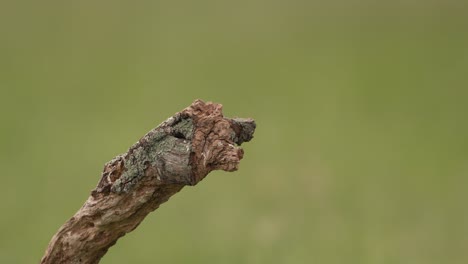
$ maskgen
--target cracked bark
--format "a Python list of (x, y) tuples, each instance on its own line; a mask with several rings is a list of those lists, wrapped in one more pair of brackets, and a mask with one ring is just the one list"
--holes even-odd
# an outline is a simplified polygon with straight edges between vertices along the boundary
[(42, 264), (57, 263), (98, 263), (112, 245), (121, 237), (135, 229), (148, 214), (156, 209), (186, 185), (196, 185), (212, 170), (234, 171), (238, 169), (238, 165), (243, 156), (243, 150), (238, 146), (252, 139), (256, 124), (253, 119), (233, 118), (225, 118), (222, 113), (222, 105), (196, 100), (192, 105), (171, 117), (149, 132), (130, 148), (127, 153), (118, 156), (106, 163), (99, 183), (81, 209), (59, 229), (50, 242), (41, 261)]

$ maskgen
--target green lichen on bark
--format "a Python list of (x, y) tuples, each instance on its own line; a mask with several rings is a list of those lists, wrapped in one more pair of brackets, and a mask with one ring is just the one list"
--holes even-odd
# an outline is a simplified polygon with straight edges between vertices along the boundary
[(188, 174), (191, 170), (189, 159), (192, 148), (190, 142), (193, 132), (193, 123), (191, 118), (177, 120), (172, 126), (159, 128), (150, 133), (134, 145), (133, 150), (124, 160), (124, 165), (125, 169), (120, 178), (115, 181), (111, 187), (111, 191), (117, 193), (126, 193), (132, 190), (135, 185), (145, 176), (148, 166), (155, 167), (157, 175), (158, 180), (175, 181), (185, 180), (190, 181)]

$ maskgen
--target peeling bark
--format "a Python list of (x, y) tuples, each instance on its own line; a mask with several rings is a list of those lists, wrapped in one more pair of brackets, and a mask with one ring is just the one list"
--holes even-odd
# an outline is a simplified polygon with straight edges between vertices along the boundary
[(239, 145), (252, 139), (256, 124), (253, 119), (225, 118), (222, 113), (222, 105), (196, 100), (193, 104), (170, 118), (146, 134), (125, 153), (114, 158), (105, 165), (100, 181), (80, 210), (59, 229), (50, 242), (41, 262), (42, 264), (57, 263), (98, 263), (108, 250), (118, 239), (136, 228), (147, 215), (187, 185), (196, 185), (212, 170), (234, 171), (238, 169), (238, 165), (243, 156), (243, 151)]

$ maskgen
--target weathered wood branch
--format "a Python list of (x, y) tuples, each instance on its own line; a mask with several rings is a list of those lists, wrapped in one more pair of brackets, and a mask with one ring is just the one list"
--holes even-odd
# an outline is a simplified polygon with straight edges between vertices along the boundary
[(237, 118), (232, 119), (223, 117), (222, 105), (196, 100), (193, 104), (164, 122), (146, 134), (124, 154), (117, 156), (105, 165), (100, 181), (80, 210), (59, 229), (50, 242), (41, 262), (42, 264), (61, 263), (98, 263), (107, 251), (118, 239), (136, 228), (147, 215), (187, 185), (194, 185), (201, 181), (210, 171), (219, 169), (227, 171), (235, 171), (244, 152), (238, 145), (251, 140), (256, 126), (254, 120)]

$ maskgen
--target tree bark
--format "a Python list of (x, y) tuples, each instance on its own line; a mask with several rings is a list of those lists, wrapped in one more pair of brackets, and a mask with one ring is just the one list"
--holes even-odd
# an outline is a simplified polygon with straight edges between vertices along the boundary
[(222, 113), (222, 105), (196, 100), (192, 105), (171, 117), (149, 132), (130, 148), (127, 153), (117, 156), (105, 165), (100, 181), (80, 210), (59, 229), (50, 242), (41, 262), (42, 264), (57, 263), (98, 263), (108, 250), (118, 239), (136, 228), (147, 215), (187, 185), (197, 185), (210, 171), (219, 169), (227, 171), (236, 171), (244, 152), (238, 145), (251, 140), (256, 126), (253, 119), (225, 118)]

